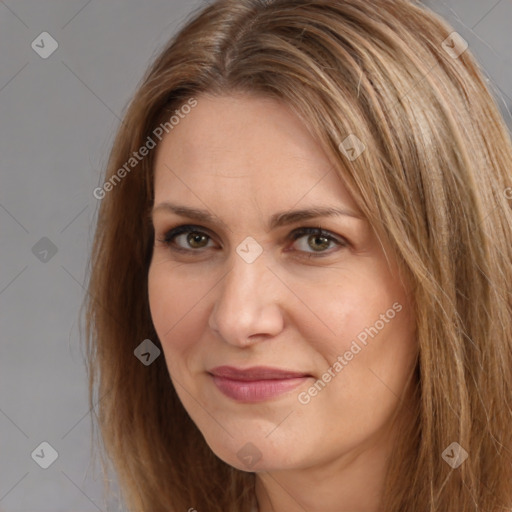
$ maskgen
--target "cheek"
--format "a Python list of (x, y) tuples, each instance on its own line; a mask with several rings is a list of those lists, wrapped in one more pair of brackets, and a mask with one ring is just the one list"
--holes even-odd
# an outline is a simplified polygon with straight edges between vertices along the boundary
[[(294, 289), (307, 307), (303, 306), (296, 310), (296, 323), (302, 326), (304, 337), (317, 345), (317, 349), (326, 359), (331, 361), (341, 354), (350, 349), (354, 340), (360, 340), (361, 347), (370, 337), (369, 333), (375, 333), (374, 326), (380, 332), (390, 332), (392, 324), (398, 324), (399, 318), (405, 316), (403, 312), (397, 312), (392, 304), (399, 304), (403, 307), (404, 296), (400, 288), (387, 286), (386, 283), (379, 282), (379, 277), (369, 273), (365, 275), (360, 271), (355, 277), (353, 273), (341, 276), (336, 274), (324, 280), (325, 286), (310, 286)], [(384, 314), (384, 321), (380, 318)], [(338, 283), (333, 285), (328, 283)]]
[(192, 341), (196, 338), (196, 330), (200, 330), (202, 323), (202, 305), (201, 300), (207, 292), (207, 285), (179, 275), (180, 268), (170, 268), (164, 263), (161, 267), (155, 266), (150, 267), (148, 277), (148, 296), (152, 320), (165, 353), (170, 352), (174, 353), (187, 351), (192, 345)]
[[(338, 315), (339, 321), (338, 335), (336, 341), (323, 349), (327, 356), (329, 368), (336, 374), (328, 395), (336, 401), (340, 399), (344, 406), (358, 411), (363, 415), (371, 415), (382, 408), (394, 406), (395, 398), (403, 389), (416, 357), (417, 348), (414, 324), (411, 314), (411, 306), (402, 297), (390, 296), (385, 293), (370, 300), (360, 300), (347, 303), (342, 315)], [(350, 396), (354, 403), (348, 404), (344, 401)]]
[[(416, 355), (415, 330), (411, 304), (404, 288), (386, 274), (373, 272), (359, 272), (356, 279), (347, 273), (342, 279), (338, 274), (331, 282), (344, 283), (340, 285), (310, 288), (301, 292), (303, 297), (308, 297), (307, 305), (316, 315), (308, 315), (311, 321), (297, 320), (303, 327), (302, 334), (316, 354), (321, 356), (316, 366), (318, 370), (327, 372), (320, 377), (326, 383), (330, 391), (322, 392), (325, 400), (331, 400), (351, 409), (362, 407), (361, 414), (366, 414), (365, 403), (369, 409), (382, 406), (388, 398), (393, 402), (394, 396), (389, 393), (389, 388), (399, 393), (410, 371)], [(354, 399), (354, 403), (346, 403), (348, 395)], [(370, 389), (374, 397), (367, 396)]]

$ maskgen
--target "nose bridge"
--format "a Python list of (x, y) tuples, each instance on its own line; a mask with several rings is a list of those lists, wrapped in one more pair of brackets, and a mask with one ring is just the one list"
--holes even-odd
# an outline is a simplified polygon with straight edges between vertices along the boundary
[[(267, 266), (269, 260), (264, 253), (259, 255), (254, 261), (244, 258), (244, 253), (233, 252), (231, 267), (220, 286), (210, 318), (210, 327), (218, 332), (224, 340), (232, 344), (243, 345), (247, 343), (250, 336), (257, 335), (275, 335), (282, 329), (283, 323), (277, 297), (279, 292), (279, 282)], [(244, 248), (243, 242), (237, 249)]]

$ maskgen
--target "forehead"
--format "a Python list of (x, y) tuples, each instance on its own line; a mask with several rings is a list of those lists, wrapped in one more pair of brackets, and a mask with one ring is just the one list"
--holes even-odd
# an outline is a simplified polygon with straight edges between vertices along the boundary
[(202, 197), (226, 207), (226, 201), (240, 205), (236, 199), (254, 202), (263, 207), (272, 207), (277, 201), (282, 206), (293, 206), (300, 201), (302, 206), (311, 201), (355, 206), (334, 167), (299, 117), (285, 104), (273, 99), (245, 95), (227, 96), (210, 96), (202, 95), (197, 98), (197, 104), (160, 142), (155, 163), (155, 201), (181, 198), (198, 205)]

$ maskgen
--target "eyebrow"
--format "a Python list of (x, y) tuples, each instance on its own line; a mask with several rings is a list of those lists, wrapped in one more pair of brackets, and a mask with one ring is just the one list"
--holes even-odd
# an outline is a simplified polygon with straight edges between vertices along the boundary
[[(271, 216), (268, 226), (269, 231), (279, 227), (310, 219), (321, 217), (346, 216), (361, 220), (365, 218), (350, 210), (318, 206), (320, 207), (311, 207), (306, 209), (294, 210), (279, 212)], [(150, 216), (153, 218), (154, 214), (159, 211), (168, 211), (181, 216), (204, 222), (217, 223), (227, 229), (229, 228), (224, 221), (214, 214), (208, 211), (175, 204), (166, 201), (159, 204), (152, 209)]]

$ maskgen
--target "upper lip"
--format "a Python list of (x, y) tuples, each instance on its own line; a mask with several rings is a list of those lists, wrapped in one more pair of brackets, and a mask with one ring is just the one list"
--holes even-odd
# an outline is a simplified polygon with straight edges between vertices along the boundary
[(246, 368), (239, 368), (231, 366), (219, 366), (210, 370), (210, 373), (219, 377), (223, 377), (235, 380), (246, 381), (297, 378), (311, 376), (304, 372), (298, 372), (290, 370), (264, 366), (257, 366)]

